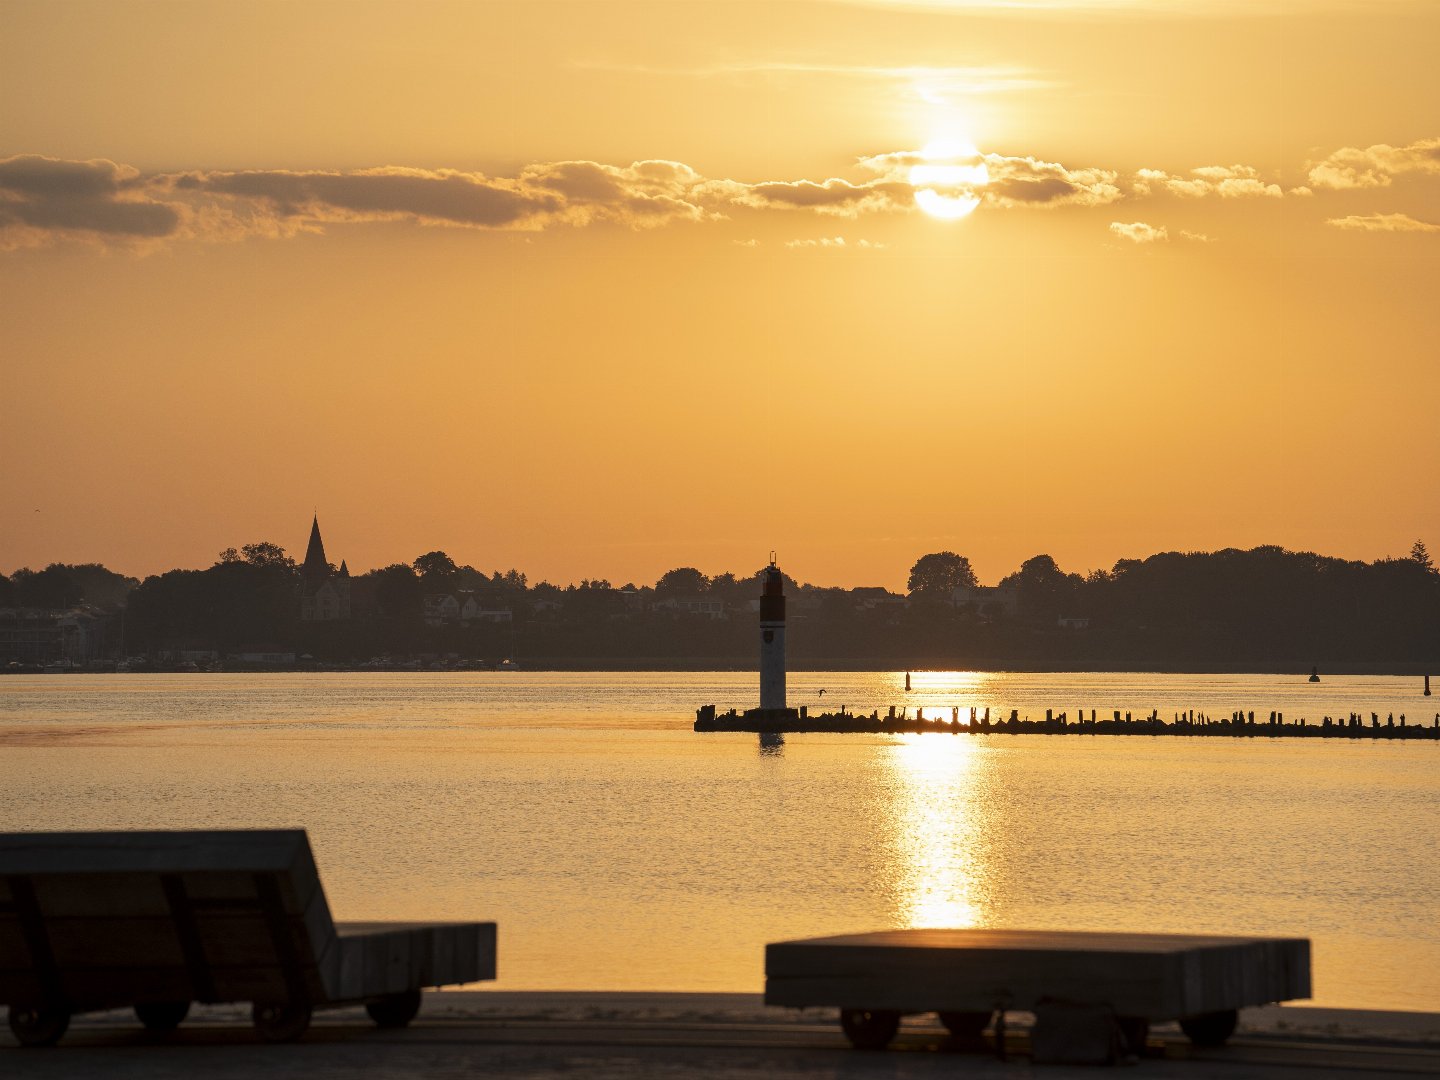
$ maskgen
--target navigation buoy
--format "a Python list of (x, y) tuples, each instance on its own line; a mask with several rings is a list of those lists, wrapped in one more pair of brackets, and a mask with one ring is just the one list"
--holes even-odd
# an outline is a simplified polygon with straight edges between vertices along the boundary
[(1320, 677), (1318, 674), (1318, 667), (1312, 667), (1312, 671), (1308, 681), (1312, 683), (1316, 683), (1320, 682)]
[(1424, 676), (1424, 696), (1431, 696), (1430, 679), (1429, 673)]

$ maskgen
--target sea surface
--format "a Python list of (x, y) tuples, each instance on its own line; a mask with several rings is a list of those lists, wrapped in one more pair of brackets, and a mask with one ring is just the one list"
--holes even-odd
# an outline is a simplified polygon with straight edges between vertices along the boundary
[[(496, 919), (502, 989), (759, 991), (766, 941), (897, 926), (992, 926), (1298, 935), (1312, 938), (1317, 1004), (1440, 1012), (1440, 742), (1011, 735), (792, 735), (768, 748), (752, 735), (692, 733), (698, 705), (749, 706), (757, 694), (753, 673), (448, 673), (15, 676), (0, 678), (0, 830), (306, 827), (337, 919)], [(1235, 675), (916, 673), (909, 695), (899, 673), (791, 673), (791, 704), (865, 711), (895, 705), (1043, 717), (1045, 709), (1177, 713), (1283, 710), (1287, 720), (1376, 712), (1430, 725), (1440, 698), (1422, 698), (1420, 679)]]

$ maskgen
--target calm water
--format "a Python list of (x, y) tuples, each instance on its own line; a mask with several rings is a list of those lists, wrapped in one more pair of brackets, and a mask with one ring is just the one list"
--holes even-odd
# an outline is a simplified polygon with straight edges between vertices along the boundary
[[(1291, 934), (1313, 938), (1317, 1003), (1361, 1007), (1440, 1010), (1440, 854), (1440, 743), (947, 735), (798, 735), (763, 753), (755, 736), (691, 733), (696, 705), (748, 705), (756, 694), (753, 674), (436, 674), (35, 676), (0, 678), (0, 829), (306, 826), (337, 918), (492, 918), (500, 923), (502, 988), (759, 990), (766, 940), (899, 926), (973, 925)], [(806, 673), (791, 676), (792, 703), (863, 710), (899, 703), (1043, 715), (1046, 708), (1178, 712), (1282, 709), (1289, 718), (1378, 711), (1430, 724), (1440, 700), (1421, 698), (1419, 679), (1328, 678), (1316, 687), (1297, 677), (916, 673), (914, 694), (903, 694), (903, 675)]]

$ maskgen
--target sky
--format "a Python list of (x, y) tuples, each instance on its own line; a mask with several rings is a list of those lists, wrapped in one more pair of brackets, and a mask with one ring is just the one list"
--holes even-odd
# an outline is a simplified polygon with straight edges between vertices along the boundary
[(651, 582), (673, 566), (750, 573), (774, 551), (792, 576), (818, 584), (903, 586), (910, 564), (931, 550), (964, 553), (989, 584), (1040, 552), (1078, 573), (1160, 551), (1275, 545), (1358, 559), (1405, 555), (1417, 537), (1440, 544), (1440, 302), (1440, 64), (1440, 6), (1425, 0), (817, 0), (761, 3), (0, 0), (0, 570), (94, 560), (134, 576), (211, 564), (223, 548), (269, 539), (299, 557), (317, 511), (330, 557), (359, 572), (438, 549), (484, 570), (519, 568), (533, 580)]

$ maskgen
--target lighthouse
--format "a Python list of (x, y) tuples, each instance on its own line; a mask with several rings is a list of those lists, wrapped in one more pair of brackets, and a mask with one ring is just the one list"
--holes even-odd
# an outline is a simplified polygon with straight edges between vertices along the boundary
[(773, 552), (771, 562), (763, 573), (763, 586), (760, 601), (760, 709), (765, 712), (786, 710), (785, 601), (783, 590), (783, 577), (775, 562)]

